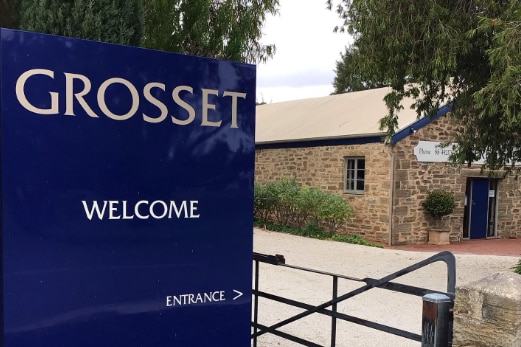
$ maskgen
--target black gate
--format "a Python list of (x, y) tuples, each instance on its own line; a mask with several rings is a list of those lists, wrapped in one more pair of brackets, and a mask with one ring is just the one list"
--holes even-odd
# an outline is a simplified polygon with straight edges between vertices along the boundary
[[(448, 296), (451, 301), (450, 310), (454, 301), (456, 275), (455, 266), (455, 256), (449, 252), (442, 252), (436, 255), (379, 279), (369, 278), (358, 278), (340, 275), (286, 264), (283, 255), (268, 255), (255, 253), (253, 258), (255, 270), (253, 293), (252, 346), (257, 347), (257, 338), (264, 334), (273, 334), (288, 340), (299, 343), (304, 346), (325, 347), (315, 343), (279, 330), (279, 328), (315, 313), (331, 317), (331, 347), (336, 347), (337, 320), (343, 320), (420, 342), (426, 342), (421, 335), (342, 313), (337, 311), (337, 304), (348, 299), (374, 288), (379, 288), (422, 297), (428, 294), (437, 293)], [(281, 266), (293, 269), (332, 277), (332, 299), (317, 306), (272, 294), (259, 290), (259, 266), (261, 262), (277, 266)], [(392, 280), (439, 261), (447, 263), (447, 292), (438, 292), (424, 288), (391, 282)], [(305, 311), (270, 326), (264, 325), (258, 322), (259, 302), (260, 297), (303, 309)], [(366, 285), (338, 296), (338, 279), (362, 282)], [(452, 338), (452, 322), (450, 322), (447, 334)], [(425, 345), (431, 347), (430, 343)]]

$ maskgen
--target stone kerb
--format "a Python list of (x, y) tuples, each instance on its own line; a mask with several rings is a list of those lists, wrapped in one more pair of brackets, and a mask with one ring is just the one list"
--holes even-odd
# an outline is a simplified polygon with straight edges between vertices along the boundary
[(464, 286), (457, 288), (454, 312), (454, 330), (453, 347), (510, 347), (521, 346), (521, 275), (505, 272), (495, 274)]

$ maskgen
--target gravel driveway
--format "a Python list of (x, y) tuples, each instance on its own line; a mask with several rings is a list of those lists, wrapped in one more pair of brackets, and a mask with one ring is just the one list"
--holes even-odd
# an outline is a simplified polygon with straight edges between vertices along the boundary
[[(385, 249), (328, 241), (312, 239), (280, 233), (254, 229), (254, 252), (266, 254), (283, 254), (288, 264), (359, 278), (371, 277), (377, 279), (428, 258), (436, 253), (406, 251), (391, 249)], [(421, 333), (422, 299), (415, 296), (392, 292), (381, 289), (374, 289), (339, 304), (338, 311), (350, 315), (366, 319), (419, 334)], [(260, 290), (316, 305), (331, 300), (332, 290), (332, 278), (267, 264), (260, 264)], [(420, 346), (420, 343), (355, 324), (339, 321), (337, 325), (337, 347), (366, 347), (390, 346), (397, 347)], [(478, 255), (456, 255), (456, 285), (460, 286), (498, 272), (509, 271), (518, 262), (518, 257)], [(324, 346), (330, 346), (331, 326), (331, 319), (325, 316), (314, 314), (280, 329)], [(446, 291), (447, 272), (445, 264), (438, 262), (404, 276), (395, 282), (442, 291)], [(261, 298), (259, 302), (259, 323), (269, 326), (303, 311), (287, 305), (266, 300)], [(302, 345), (268, 334), (259, 337), (258, 347), (272, 347), (277, 346), (288, 347)], [(339, 296), (366, 283), (343, 280), (339, 280)]]

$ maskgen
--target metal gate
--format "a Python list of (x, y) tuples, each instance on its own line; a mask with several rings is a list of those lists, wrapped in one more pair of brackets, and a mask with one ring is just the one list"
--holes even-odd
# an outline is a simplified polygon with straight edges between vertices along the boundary
[[(304, 346), (319, 347), (325, 347), (297, 336), (279, 330), (281, 327), (313, 314), (318, 314), (329, 316), (331, 320), (331, 334), (330, 347), (336, 347), (337, 320), (341, 320), (354, 323), (419, 342), (424, 346), (435, 346), (433, 342), (434, 335), (424, 336), (364, 319), (345, 314), (337, 311), (338, 303), (375, 288), (379, 288), (421, 297), (435, 293), (445, 295), (450, 298), (450, 305), (448, 309), (452, 310), (454, 300), (456, 275), (455, 266), (455, 256), (449, 252), (443, 252), (379, 279), (369, 278), (357, 278), (310, 269), (286, 264), (283, 255), (269, 255), (254, 253), (253, 259), (255, 271), (253, 293), (252, 341), (253, 347), (257, 347), (257, 338), (264, 334), (273, 334), (280, 337), (300, 344)], [(327, 276), (332, 278), (332, 296), (330, 300), (319, 305), (313, 305), (272, 294), (259, 290), (259, 263), (264, 263)], [(392, 280), (436, 262), (446, 262), (447, 268), (447, 292), (438, 292), (428, 289), (392, 282)], [(260, 297), (303, 309), (304, 311), (270, 326), (264, 325), (258, 322), (259, 302)], [(338, 291), (338, 279), (341, 279), (366, 283), (361, 287), (339, 296)], [(449, 324), (446, 339), (451, 346), (452, 335), (452, 318)], [(427, 326), (423, 321), (423, 327)]]

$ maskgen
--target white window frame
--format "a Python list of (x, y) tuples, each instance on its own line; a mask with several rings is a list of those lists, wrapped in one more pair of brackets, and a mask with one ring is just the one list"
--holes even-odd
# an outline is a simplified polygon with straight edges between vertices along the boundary
[[(365, 161), (365, 157), (344, 157), (344, 193), (351, 194), (364, 194), (365, 192), (366, 178), (365, 174), (366, 168)], [(362, 180), (363, 187), (360, 189), (359, 185), (360, 179), (358, 173), (359, 170), (363, 170), (364, 172)], [(349, 164), (350, 160), (354, 162), (354, 170), (350, 171), (349, 168)], [(364, 164), (364, 168), (362, 169), (359, 168), (359, 163), (363, 160)], [(349, 189), (351, 181), (354, 181), (354, 189)]]

